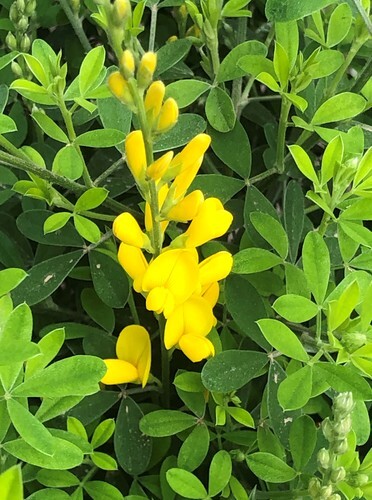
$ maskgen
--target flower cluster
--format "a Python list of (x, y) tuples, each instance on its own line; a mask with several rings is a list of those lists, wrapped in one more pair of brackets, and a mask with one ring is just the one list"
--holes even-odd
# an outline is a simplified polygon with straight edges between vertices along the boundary
[[(214, 346), (207, 337), (217, 320), (212, 311), (219, 298), (219, 282), (230, 273), (232, 265), (232, 255), (226, 251), (221, 251), (200, 262), (197, 247), (226, 233), (232, 222), (232, 214), (225, 210), (220, 200), (212, 197), (205, 199), (201, 190), (188, 191), (200, 167), (211, 140), (207, 134), (198, 134), (175, 156), (172, 150), (155, 159), (152, 150), (152, 138), (173, 126), (177, 121), (178, 109), (174, 100), (170, 98), (163, 102), (165, 89), (161, 81), (149, 83), (149, 79), (155, 70), (155, 54), (145, 54), (139, 62), (137, 72), (134, 58), (129, 51), (124, 51), (121, 64), (121, 71), (110, 75), (109, 86), (113, 93), (137, 113), (142, 130), (135, 130), (128, 135), (125, 142), (125, 156), (127, 164), (145, 201), (145, 230), (141, 229), (140, 225), (130, 213), (122, 213), (114, 220), (113, 233), (120, 241), (118, 260), (132, 280), (134, 290), (146, 297), (146, 308), (166, 319), (163, 341), (166, 349), (180, 348), (191, 361), (196, 362), (214, 355)], [(166, 228), (171, 221), (189, 224), (186, 230), (171, 241), (168, 246), (163, 246)], [(107, 380), (116, 380), (116, 376), (106, 375)], [(140, 376), (136, 379), (144, 383), (145, 377)], [(120, 354), (114, 365), (119, 366)], [(147, 259), (144, 252), (153, 255)], [(121, 363), (126, 361), (123, 357)]]

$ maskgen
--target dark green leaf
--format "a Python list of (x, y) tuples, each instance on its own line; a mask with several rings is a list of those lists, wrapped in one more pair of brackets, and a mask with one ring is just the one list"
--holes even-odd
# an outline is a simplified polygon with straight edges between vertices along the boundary
[(228, 132), (234, 128), (236, 118), (234, 108), (231, 99), (227, 93), (218, 87), (214, 87), (209, 94), (206, 103), (205, 110), (208, 121), (214, 129), (220, 132)]
[(158, 410), (145, 415), (140, 422), (140, 430), (146, 435), (154, 437), (159, 437), (170, 436), (196, 425), (197, 421), (194, 416), (175, 410)]
[(203, 193), (205, 197), (216, 197), (220, 199), (222, 203), (226, 203), (229, 200), (245, 186), (244, 181), (231, 177), (215, 174), (201, 174), (196, 177), (189, 189), (191, 190), (200, 189)]
[(313, 419), (307, 415), (302, 415), (291, 424), (289, 437), (290, 449), (296, 471), (302, 471), (309, 461), (313, 453), (317, 439), (317, 430)]

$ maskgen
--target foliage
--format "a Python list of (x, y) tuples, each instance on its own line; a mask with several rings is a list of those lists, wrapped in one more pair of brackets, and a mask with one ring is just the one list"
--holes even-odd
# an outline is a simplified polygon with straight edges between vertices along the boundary
[(372, 102), (370, 1), (209, 0), (87, 1), (16, 0), (2, 3), (0, 25), (3, 40), (0, 65), (0, 492), (3, 500), (106, 499), (291, 499), (372, 499), (372, 453), (369, 447), (372, 363), (372, 163), (370, 107)]

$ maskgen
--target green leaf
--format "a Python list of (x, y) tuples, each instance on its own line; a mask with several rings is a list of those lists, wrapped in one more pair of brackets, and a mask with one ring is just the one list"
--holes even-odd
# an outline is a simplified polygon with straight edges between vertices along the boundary
[(118, 466), (116, 460), (108, 454), (102, 452), (98, 452), (94, 451), (91, 455), (92, 462), (99, 468), (103, 470), (109, 471), (113, 471), (118, 469)]
[(290, 102), (302, 112), (306, 110), (308, 106), (308, 102), (302, 97), (293, 93), (283, 93), (282, 95), (286, 97)]
[(239, 274), (248, 274), (260, 272), (274, 267), (280, 264), (283, 264), (283, 260), (273, 253), (267, 250), (259, 248), (246, 248), (234, 255), (234, 262), (232, 272)]
[(218, 87), (213, 87), (206, 100), (205, 110), (208, 121), (214, 129), (220, 132), (228, 132), (234, 128), (236, 117), (233, 104), (231, 99), (225, 91)]
[(295, 180), (291, 180), (287, 185), (285, 192), (284, 205), (284, 224), (289, 243), (289, 253), (292, 263), (297, 261), (298, 248), (301, 241), (304, 222), (304, 196), (300, 185)]
[(209, 450), (210, 438), (208, 429), (206, 425), (203, 423), (194, 428), (187, 438), (186, 438), (181, 447), (178, 455), (177, 464), (179, 468), (192, 472), (202, 464)]
[(84, 426), (80, 420), (74, 417), (68, 415), (67, 420), (67, 431), (77, 436), (80, 436), (83, 440), (88, 441), (88, 438), (86, 430)]
[(11, 344), (0, 341), (0, 366), (13, 365), (16, 363), (21, 363), (32, 358), (39, 355), (40, 352), (36, 344), (29, 342), (25, 343), (24, 341), (13, 340)]
[(21, 464), (9, 468), (4, 472), (0, 476), (0, 489), (2, 496), (2, 500), (23, 500), (23, 486), (22, 481)]
[(246, 71), (239, 66), (238, 62), (242, 57), (252, 55), (261, 56), (265, 57), (267, 53), (267, 47), (261, 42), (254, 40), (250, 40), (240, 44), (229, 51), (229, 52), (223, 60), (220, 65), (217, 76), (217, 82), (219, 83), (241, 77), (245, 75)]
[(244, 179), (248, 179), (251, 171), (251, 166), (252, 158), (251, 147), (247, 133), (241, 123), (237, 120), (234, 127), (231, 131), (224, 133), (219, 132), (211, 128), (209, 131), (212, 139), (211, 146), (213, 151), (219, 159), (223, 162), (232, 170)]
[[(276, 76), (273, 63), (273, 62), (265, 57), (264, 55), (247, 55), (238, 60), (237, 66), (245, 73), (253, 77), (257, 77), (258, 75), (265, 74), (269, 75), (273, 80)], [(276, 83), (275, 86), (278, 91), (279, 87)]]
[(229, 484), (233, 498), (236, 500), (249, 500), (247, 492), (245, 487), (233, 476), (231, 476)]
[(309, 357), (299, 339), (285, 324), (277, 320), (268, 318), (257, 321), (257, 323), (267, 341), (277, 350), (283, 354), (294, 359), (305, 362), (308, 361)]
[(176, 410), (158, 410), (147, 414), (140, 420), (140, 431), (147, 435), (154, 437), (158, 437), (171, 436), (196, 425), (196, 417)]
[(303, 267), (309, 287), (316, 301), (320, 306), (323, 303), (327, 290), (330, 272), (330, 258), (328, 248), (321, 235), (316, 232), (311, 232), (306, 235), (303, 247), (303, 252), (302, 256), (303, 262)]
[(77, 201), (75, 205), (75, 212), (79, 212), (89, 210), (96, 208), (102, 204), (108, 195), (108, 191), (104, 188), (93, 187), (89, 189), (82, 194)]
[(25, 53), (21, 54), (25, 60), (27, 65), (33, 74), (39, 81), (43, 87), (47, 88), (50, 83), (49, 75), (46, 70), (38, 59), (32, 55)]
[(163, 45), (157, 52), (157, 65), (155, 74), (154, 78), (158, 78), (164, 72), (171, 68), (187, 55), (190, 49), (192, 44), (190, 40), (186, 38), (182, 39), (178, 39), (171, 43)]
[(65, 487), (78, 486), (80, 482), (78, 478), (72, 473), (67, 471), (49, 470), (42, 469), (37, 472), (36, 478), (38, 482), (44, 486), (55, 488)]
[(125, 105), (118, 101), (118, 99), (114, 97), (108, 97), (110, 98), (98, 99), (97, 104), (99, 115), (101, 119), (103, 126), (108, 129), (113, 129), (121, 131), (126, 135), (129, 133), (131, 124), (132, 113), (130, 109)]
[(305, 297), (299, 295), (293, 294), (287, 294), (278, 298), (274, 303), (272, 307), (278, 314), (287, 320), (291, 322), (298, 323), (302, 323), (308, 321), (317, 315), (318, 311), (318, 306), (311, 301)]
[(323, 50), (317, 54), (316, 59), (316, 63), (310, 66), (308, 70), (309, 74), (313, 79), (317, 79), (322, 78), (329, 76), (335, 72), (341, 66), (344, 61), (344, 57), (342, 53), (336, 50)]
[(323, 8), (332, 3), (335, 0), (308, 0), (305, 2), (293, 2), (293, 0), (267, 0), (265, 12), (269, 21), (282, 22), (301, 19), (310, 14)]
[(60, 212), (52, 215), (45, 220), (44, 225), (44, 233), (46, 234), (57, 231), (65, 226), (71, 217), (72, 214), (68, 212)]
[(343, 156), (344, 149), (343, 142), (341, 136), (337, 136), (328, 144), (324, 152), (321, 165), (321, 184), (323, 185), (327, 183), (333, 176), (336, 169), (341, 163)]
[(195, 101), (211, 87), (209, 83), (198, 80), (191, 79), (187, 80), (182, 80), (174, 82), (170, 84), (166, 87), (166, 91), (165, 98), (171, 97), (175, 99), (179, 108), (181, 109), (187, 107)]
[(352, 312), (356, 306), (359, 302), (360, 292), (358, 282), (355, 280), (347, 286), (347, 287), (342, 293), (340, 297), (335, 301), (329, 301), (328, 322), (329, 328), (332, 332), (338, 328), (345, 320), (349, 318)]
[(275, 78), (272, 75), (267, 72), (260, 72), (256, 77), (257, 80), (262, 83), (274, 92), (278, 92), (280, 91), (280, 87), (277, 82)]
[[(0, 70), (2, 70), (4, 68), (16, 58), (18, 57), (19, 53), (20, 52), (14, 51), (11, 52), (0, 57)], [(13, 28), (14, 27), (10, 28), (13, 29)]]
[(55, 105), (55, 100), (48, 93), (46, 89), (39, 85), (35, 83), (25, 79), (18, 79), (13, 81), (9, 88), (16, 90), (19, 94), (28, 99), (38, 104), (51, 105)]
[(166, 473), (166, 477), (169, 484), (174, 491), (178, 494), (189, 499), (203, 499), (207, 496), (207, 492), (203, 485), (197, 477), (190, 472), (182, 469), (176, 468), (170, 468)]
[(204, 386), (211, 392), (217, 392), (226, 393), (237, 390), (245, 385), (251, 380), (260, 375), (263, 369), (268, 362), (268, 358), (266, 354), (254, 351), (241, 351), (233, 350), (223, 351), (207, 361), (202, 370), (202, 381)]
[(55, 452), (55, 440), (45, 426), (21, 404), (17, 401), (13, 399), (9, 399), (7, 402), (7, 408), (12, 422), (17, 432), (24, 440), (28, 444), (40, 452), (49, 456), (52, 456)]
[(355, 220), (372, 220), (372, 209), (370, 199), (356, 199), (347, 209), (342, 212), (341, 217), (342, 219)]
[(209, 472), (209, 481), (208, 494), (212, 497), (218, 494), (225, 488), (229, 481), (231, 476), (232, 470), (232, 463), (230, 454), (224, 450), (219, 450), (214, 456), (211, 462)]
[(316, 363), (313, 368), (317, 373), (318, 371), (320, 377), (323, 377), (334, 390), (339, 392), (352, 391), (354, 399), (369, 401), (372, 397), (372, 391), (368, 382), (352, 368), (348, 366), (335, 365), (328, 363)]
[(101, 232), (98, 226), (94, 222), (87, 218), (77, 214), (74, 214), (73, 217), (75, 227), (77, 231), (83, 238), (92, 243), (98, 243), (101, 236)]
[(329, 20), (327, 34), (326, 43), (328, 47), (332, 47), (338, 44), (347, 36), (349, 31), (352, 24), (353, 18), (351, 9), (349, 5), (345, 2), (337, 6), (332, 13)]
[(16, 290), (12, 293), (13, 301), (17, 304), (26, 301), (30, 306), (40, 302), (51, 295), (60, 285), (83, 256), (83, 251), (79, 250), (46, 260), (34, 266), (29, 272), (28, 276)]
[(58, 151), (53, 161), (52, 171), (57, 174), (66, 177), (71, 180), (75, 180), (80, 178), (82, 176), (84, 168), (84, 164), (80, 154), (77, 151), (73, 145), (68, 144), (64, 147)]
[(83, 461), (83, 453), (77, 446), (63, 439), (58, 438), (54, 438), (55, 442), (55, 452), (53, 456), (46, 455), (36, 450), (24, 441), (20, 439), (6, 442), (3, 447), (6, 452), (14, 456), (20, 460), (26, 463), (47, 469), (59, 469), (63, 470), (73, 468), (79, 466)]
[(288, 239), (285, 231), (282, 225), (275, 219), (268, 214), (258, 212), (254, 212), (250, 214), (250, 218), (253, 225), (256, 230), (274, 249), (279, 254), (282, 259), (286, 259), (288, 252)]
[(278, 78), (282, 89), (286, 88), (288, 83), (290, 66), (289, 68), (289, 60), (287, 54), (282, 46), (277, 42), (275, 42), (274, 56), (273, 59), (274, 69), (276, 74)]
[(190, 191), (200, 189), (203, 193), (205, 198), (210, 197), (218, 197), (223, 204), (230, 200), (233, 196), (244, 188), (245, 184), (243, 180), (218, 174), (201, 174), (196, 177), (189, 189)]
[(297, 56), (299, 43), (299, 35), (297, 23), (296, 21), (290, 21), (286, 22), (279, 22), (275, 23), (275, 33), (276, 39), (285, 52), (288, 59), (289, 65), (289, 70), (292, 70), (295, 64)]
[(293, 145), (288, 147), (293, 158), (298, 168), (304, 176), (311, 180), (316, 187), (319, 183), (318, 178), (313, 166), (310, 158), (306, 152), (301, 146), (297, 145)]
[(247, 456), (247, 465), (256, 476), (265, 481), (272, 483), (282, 483), (290, 481), (296, 477), (296, 473), (295, 470), (280, 459), (274, 455), (264, 452), (257, 452)]
[(89, 147), (96, 148), (105, 148), (119, 145), (125, 140), (126, 134), (119, 130), (104, 128), (106, 129), (101, 129), (93, 130), (86, 132), (77, 137), (74, 142), (76, 145)]
[(161, 135), (159, 139), (154, 142), (154, 152), (160, 152), (179, 147), (184, 145), (190, 141), (194, 137), (198, 134), (204, 132), (206, 127), (206, 123), (202, 116), (189, 113), (183, 113), (179, 118), (175, 126), (168, 132)]
[(356, 435), (356, 441), (359, 446), (366, 444), (369, 440), (371, 429), (368, 410), (364, 401), (359, 400), (355, 401), (353, 410), (351, 415), (352, 419), (352, 424), (353, 430)]
[[(27, 497), (27, 500), (67, 500), (71, 499), (76, 500), (82, 500), (82, 499), (72, 495), (70, 496), (64, 491), (60, 489), (52, 488), (44, 488), (33, 493)], [(75, 491), (80, 491), (79, 489)]]
[(346, 234), (348, 236), (355, 241), (372, 249), (372, 232), (361, 224), (356, 223), (341, 219), (337, 222)]
[(0, 297), (8, 293), (18, 287), (21, 282), (28, 276), (24, 270), (15, 268), (7, 268), (9, 269), (0, 270)]
[(93, 88), (103, 68), (104, 63), (105, 59), (105, 50), (102, 44), (94, 48), (88, 52), (81, 64), (79, 75), (79, 85), (81, 96), (85, 96), (89, 90)]
[(74, 357), (66, 358), (55, 363), (41, 371), (37, 372), (23, 383), (15, 388), (12, 392), (13, 396), (20, 397), (24, 396), (33, 397), (59, 398), (67, 396), (84, 396), (96, 393), (99, 389), (98, 383), (102, 378), (106, 372), (106, 366), (102, 360), (96, 357), (84, 355), (75, 355)]
[(100, 447), (104, 444), (110, 439), (113, 434), (115, 430), (115, 419), (107, 419), (99, 423), (94, 432), (92, 437), (91, 442), (93, 449)]
[(246, 410), (242, 408), (236, 407), (226, 407), (225, 410), (232, 418), (241, 424), (247, 427), (251, 427), (253, 428), (255, 427), (254, 420), (250, 413)]
[(123, 496), (121, 492), (117, 488), (111, 484), (103, 481), (98, 481), (89, 481), (84, 484), (84, 488), (89, 495), (93, 500), (123, 500)]
[(32, 117), (37, 123), (44, 133), (53, 139), (59, 142), (66, 143), (70, 142), (67, 136), (63, 130), (50, 118), (43, 112), (39, 111), (35, 111), (32, 113)]
[(39, 341), (38, 346), (40, 350), (40, 355), (28, 361), (26, 368), (26, 378), (30, 376), (37, 371), (41, 370), (46, 366), (53, 360), (60, 350), (64, 342), (65, 338), (64, 329), (62, 328), (57, 328), (48, 333), (48, 334)]
[(356, 186), (364, 179), (369, 175), (372, 169), (372, 147), (370, 147), (364, 155), (360, 161), (358, 167), (353, 183), (353, 186)]
[(103, 302), (98, 296), (94, 289), (90, 288), (84, 288), (81, 293), (81, 302), (84, 309), (91, 318), (98, 324), (103, 328), (110, 333), (113, 331), (115, 323), (115, 316), (113, 310)]
[[(139, 406), (130, 398), (127, 398), (122, 400), (117, 418), (114, 439), (115, 454), (121, 467), (129, 474), (136, 477), (146, 471), (150, 461), (152, 449), (152, 439), (145, 435), (143, 427), (143, 413)], [(147, 417), (154, 414), (150, 412)]]
[(320, 125), (332, 122), (337, 122), (351, 118), (359, 114), (364, 110), (366, 103), (365, 99), (361, 96), (357, 94), (349, 92), (343, 92), (330, 98), (319, 107), (315, 113), (311, 121), (311, 125)]
[(317, 440), (317, 430), (313, 419), (307, 415), (302, 415), (293, 422), (290, 427), (289, 437), (290, 449), (294, 465), (297, 471), (302, 471), (309, 461), (314, 451)]
[(17, 131), (17, 126), (13, 119), (6, 115), (0, 114), (0, 133), (3, 134), (11, 132)]
[(176, 387), (184, 391), (189, 392), (204, 392), (205, 389), (201, 381), (200, 373), (194, 372), (184, 372), (177, 375), (174, 380), (173, 383)]
[(295, 410), (301, 408), (303, 408), (310, 398), (311, 397), (312, 381), (312, 370), (311, 366), (306, 365), (288, 376), (280, 383), (278, 390), (278, 400), (283, 409), (288, 410)]

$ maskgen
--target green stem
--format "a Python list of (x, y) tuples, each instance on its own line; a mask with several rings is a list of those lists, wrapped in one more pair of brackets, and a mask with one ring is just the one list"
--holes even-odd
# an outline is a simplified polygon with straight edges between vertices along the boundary
[(316, 342), (317, 344), (320, 343), (321, 339), (322, 329), (322, 311), (320, 310), (319, 309), (316, 318)]
[(157, 4), (155, 4), (151, 6), (151, 16), (150, 27), (149, 42), (149, 46), (148, 50), (152, 52), (154, 51), (157, 23), (157, 18), (158, 8)]
[(219, 56), (218, 39), (218, 35), (216, 34), (214, 39), (212, 43), (208, 46), (209, 51), (212, 65), (213, 77), (213, 82), (216, 83), (217, 76), (219, 69), (220, 63)]
[(251, 178), (246, 180), (246, 184), (249, 186), (261, 181), (274, 174), (278, 173), (278, 169), (274, 167), (270, 169), (255, 176), (251, 177)]
[(98, 467), (94, 466), (93, 466), (91, 470), (89, 471), (88, 472), (82, 480), (80, 486), (83, 487), (85, 483), (89, 481), (95, 474), (98, 470)]
[[(232, 91), (232, 95), (231, 95), (234, 106), (235, 111), (237, 112), (239, 105), (241, 97), (242, 91), (242, 87), (243, 77), (237, 78), (233, 80)], [(246, 18), (243, 17), (238, 19), (238, 24), (236, 40), (236, 45), (238, 46), (246, 40), (247, 22)]]
[(133, 290), (132, 285), (129, 290), (128, 300), (128, 304), (130, 309), (131, 314), (133, 318), (134, 323), (139, 325), (141, 324), (138, 313), (135, 303), (133, 294)]
[(116, 216), (105, 214), (96, 213), (91, 211), (82, 211), (84, 212), (79, 212), (80, 214), (89, 218), (99, 220), (112, 222), (115, 220)]
[(279, 173), (283, 173), (285, 165), (284, 161), (285, 149), (285, 142), (287, 126), (288, 117), (291, 106), (291, 102), (284, 96), (283, 96), (282, 100), (278, 131), (277, 143), (276, 158), (276, 167)]
[(324, 236), (325, 233), (329, 222), (331, 218), (329, 214), (325, 213), (324, 213), (322, 218), (321, 223), (318, 229), (318, 233), (322, 236)]
[(372, 76), (372, 57), (370, 57), (367, 61), (364, 67), (358, 76), (352, 88), (351, 89), (352, 92), (359, 93)]
[(372, 35), (372, 23), (365, 10), (362, 5), (361, 0), (352, 0), (354, 4), (362, 18), (370, 35)]
[(164, 341), (165, 320), (163, 316), (159, 314), (158, 321), (160, 334), (161, 352), (162, 379), (163, 397), (163, 402), (164, 408), (170, 408), (170, 372), (169, 353), (165, 346)]
[(124, 164), (125, 160), (125, 156), (123, 153), (123, 156), (116, 161), (106, 170), (99, 176), (94, 180), (94, 186), (98, 186), (103, 183), (102, 182), (117, 170), (120, 166)]
[(255, 80), (255, 78), (251, 76), (248, 81), (241, 95), (240, 101), (239, 101), (237, 109), (237, 118), (239, 118), (244, 108), (248, 103), (249, 101), (248, 97)]
[(85, 52), (89, 52), (92, 48), (90, 43), (85, 33), (83, 28), (82, 23), (78, 15), (73, 12), (67, 0), (59, 0), (60, 4), (81, 44)]

